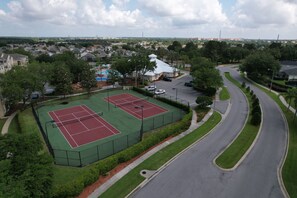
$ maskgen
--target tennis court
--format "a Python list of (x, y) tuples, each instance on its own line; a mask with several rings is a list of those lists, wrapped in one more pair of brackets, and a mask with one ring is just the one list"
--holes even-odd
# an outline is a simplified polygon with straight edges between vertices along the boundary
[(80, 106), (75, 106), (54, 111), (50, 111), (49, 114), (51, 117), (53, 126), (58, 128), (72, 148), (78, 147), (82, 145), (86, 144), (120, 133), (119, 131), (112, 126), (102, 118), (103, 113), (97, 113), (88, 108), (86, 105), (78, 105)]
[(106, 97), (105, 100), (115, 105), (115, 107), (121, 108), (123, 110), (130, 114), (139, 119), (146, 118), (157, 115), (168, 111), (165, 109), (159, 106), (148, 101), (148, 98), (140, 98), (130, 94), (126, 93), (123, 94), (121, 94), (110, 96), (111, 97)]

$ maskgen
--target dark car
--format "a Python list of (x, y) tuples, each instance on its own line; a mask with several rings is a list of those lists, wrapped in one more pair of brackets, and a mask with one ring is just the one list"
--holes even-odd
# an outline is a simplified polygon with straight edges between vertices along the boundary
[(191, 87), (193, 86), (191, 82), (186, 82), (185, 81), (184, 86)]
[(162, 80), (171, 82), (173, 80), (167, 77), (163, 77), (163, 79)]

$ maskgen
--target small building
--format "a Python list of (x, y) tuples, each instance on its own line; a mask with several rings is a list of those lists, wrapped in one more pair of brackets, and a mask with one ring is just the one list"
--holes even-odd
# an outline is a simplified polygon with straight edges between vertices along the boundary
[(158, 57), (154, 54), (152, 54), (150, 55), (149, 56), (151, 63), (152, 61), (156, 62), (156, 67), (154, 71), (149, 71), (145, 73), (144, 78), (149, 81), (153, 81), (157, 80), (162, 77), (166, 77), (173, 78), (178, 76), (179, 74), (179, 69), (176, 68), (171, 66), (168, 64), (156, 58)]

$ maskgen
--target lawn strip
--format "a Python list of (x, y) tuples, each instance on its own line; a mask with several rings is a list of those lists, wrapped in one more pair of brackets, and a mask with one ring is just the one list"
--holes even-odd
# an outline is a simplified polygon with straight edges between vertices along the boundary
[(224, 86), (223, 86), (221, 91), (220, 92), (219, 97), (221, 101), (222, 99), (222, 101), (230, 99), (230, 95), (226, 87)]
[[(217, 165), (225, 169), (229, 169), (234, 167), (251, 146), (258, 133), (259, 129), (259, 126), (255, 126), (251, 124), (250, 123), (251, 117), (252, 117), (249, 113), (248, 118), (248, 119), (244, 127), (240, 133), (234, 141), (228, 147), (216, 160)], [(234, 79), (230, 76), (230, 73), (225, 73), (226, 78), (233, 83), (243, 91), (247, 98), (250, 108), (252, 105), (252, 99), (250, 94), (246, 89), (241, 87), (240, 83)]]
[(143, 162), (117, 182), (104, 193), (99, 198), (120, 197), (124, 197), (127, 195), (142, 182), (145, 178), (141, 177), (139, 173), (142, 169), (152, 170), (157, 170), (169, 160), (189, 146), (198, 140), (212, 129), (221, 121), (221, 117), (219, 113), (215, 112), (209, 119), (209, 120), (200, 127), (188, 135), (182, 138), (176, 142), (171, 144), (165, 148), (155, 154)]

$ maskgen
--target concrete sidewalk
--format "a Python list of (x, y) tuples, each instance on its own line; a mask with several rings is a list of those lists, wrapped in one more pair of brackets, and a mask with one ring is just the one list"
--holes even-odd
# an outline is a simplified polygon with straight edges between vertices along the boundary
[(2, 129), (1, 134), (4, 135), (8, 133), (8, 130), (11, 123), (13, 119), (17, 114), (19, 111), (14, 112), (12, 115), (9, 116), (4, 125)]
[[(191, 124), (188, 130), (159, 145), (143, 155), (132, 163), (116, 174), (106, 182), (98, 188), (91, 194), (87, 197), (92, 198), (96, 198), (100, 196), (103, 193), (110, 187), (123, 177), (133, 169), (151, 156), (170, 144), (177, 141), (178, 140), (187, 135), (193, 131), (198, 128), (198, 126), (202, 124), (203, 123), (197, 123), (197, 115), (195, 111), (193, 111), (193, 114)], [(207, 121), (214, 111), (212, 109), (205, 117), (201, 122), (203, 122)]]

